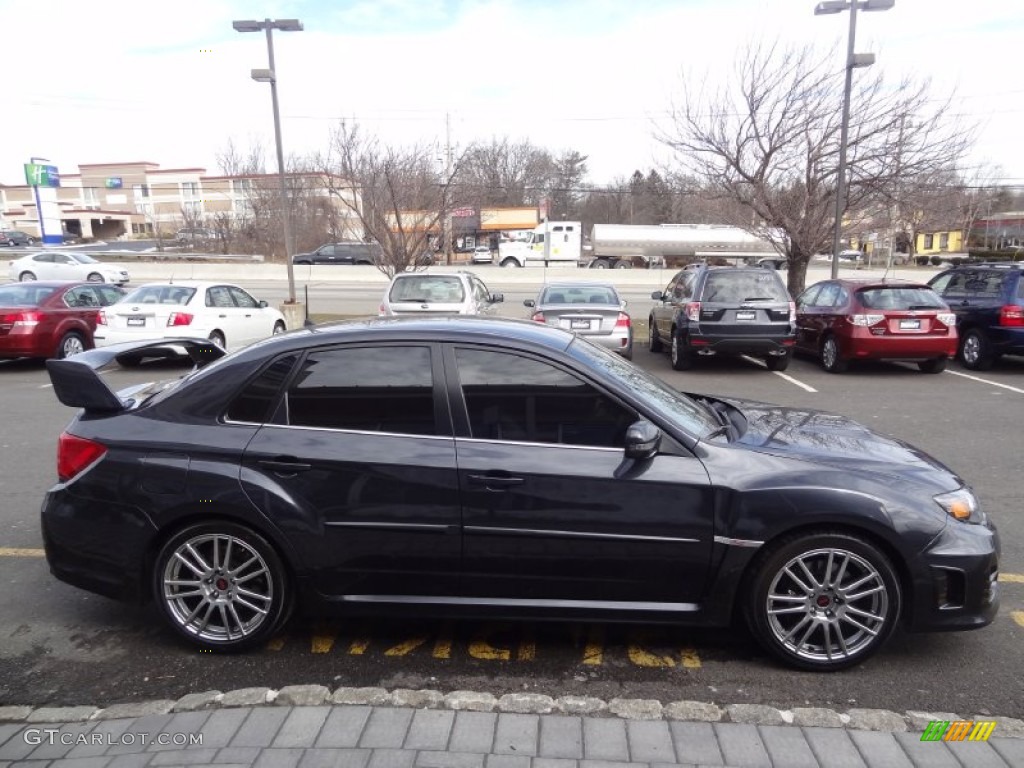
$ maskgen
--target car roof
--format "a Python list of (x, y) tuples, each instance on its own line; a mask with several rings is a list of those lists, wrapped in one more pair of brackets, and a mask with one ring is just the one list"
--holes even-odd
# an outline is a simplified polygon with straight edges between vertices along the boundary
[(610, 288), (614, 290), (616, 288), (612, 283), (599, 281), (579, 280), (577, 281), (556, 281), (547, 283), (541, 288), (547, 288), (584, 287), (589, 288), (591, 287)]
[(240, 287), (233, 283), (218, 281), (178, 280), (168, 280), (166, 281), (157, 281), (141, 284), (134, 287), (133, 290), (151, 287), (186, 287), (198, 289), (202, 289), (207, 287), (222, 286)]
[(824, 280), (819, 282), (836, 282), (855, 289), (892, 287), (895, 288), (925, 288), (930, 290), (930, 286), (923, 282), (898, 279), (862, 278), (838, 278), (834, 280)]

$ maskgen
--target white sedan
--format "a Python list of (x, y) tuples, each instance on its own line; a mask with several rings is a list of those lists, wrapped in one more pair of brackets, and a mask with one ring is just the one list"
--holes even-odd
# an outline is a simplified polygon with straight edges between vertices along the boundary
[(96, 346), (101, 347), (124, 342), (171, 337), (184, 337), (210, 340), (230, 351), (237, 349), (272, 335), (285, 332), (286, 326), (283, 315), (264, 301), (258, 301), (239, 286), (214, 282), (189, 281), (144, 284), (124, 296), (120, 301), (99, 311), (94, 338)]
[(61, 251), (44, 251), (26, 255), (10, 262), (9, 275), (11, 279), (22, 281), (48, 280), (86, 281), (99, 283), (106, 282), (122, 285), (129, 281), (128, 272), (119, 265), (101, 262), (84, 253)]

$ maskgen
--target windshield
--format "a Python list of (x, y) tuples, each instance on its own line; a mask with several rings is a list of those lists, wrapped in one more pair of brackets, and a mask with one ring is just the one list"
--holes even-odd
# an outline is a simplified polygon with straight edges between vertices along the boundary
[(85, 254), (76, 253), (74, 254), (70, 254), (72, 258), (79, 262), (83, 264), (91, 264), (100, 263), (99, 261)]
[(669, 387), (666, 383), (637, 366), (625, 360), (619, 355), (603, 348), (581, 337), (576, 337), (567, 350), (570, 354), (614, 379), (637, 396), (656, 415), (678, 426), (693, 436), (698, 437), (718, 429), (721, 423), (706, 407), (684, 394)]
[(119, 303), (184, 305), (188, 303), (195, 293), (196, 289), (188, 286), (172, 285), (151, 285), (139, 287), (123, 297)]
[(0, 306), (9, 307), (26, 307), (37, 306), (58, 289), (54, 287), (43, 287), (20, 284), (0, 286)]
[(919, 286), (887, 286), (860, 290), (857, 294), (861, 304), (868, 309), (891, 310), (931, 309), (945, 309), (947, 304), (930, 288)]
[(396, 279), (390, 291), (389, 298), (391, 302), (413, 302), (458, 303), (464, 301), (465, 293), (462, 281), (457, 276), (429, 275), (415, 275)]

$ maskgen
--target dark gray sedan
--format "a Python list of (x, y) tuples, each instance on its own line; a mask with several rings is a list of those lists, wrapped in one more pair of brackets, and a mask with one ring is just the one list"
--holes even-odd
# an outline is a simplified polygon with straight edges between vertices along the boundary
[(530, 299), (524, 301), (525, 306), (534, 309), (531, 319), (585, 336), (589, 340), (618, 353), (627, 359), (631, 359), (633, 350), (633, 335), (631, 318), (625, 310), (626, 302), (620, 298), (614, 286), (608, 283), (591, 281), (549, 283), (543, 286), (536, 300)]

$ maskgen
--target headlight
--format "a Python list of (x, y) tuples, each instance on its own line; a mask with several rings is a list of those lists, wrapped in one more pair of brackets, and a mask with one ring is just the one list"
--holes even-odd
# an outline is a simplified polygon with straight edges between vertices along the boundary
[(973, 493), (967, 487), (951, 492), (934, 496), (935, 501), (952, 517), (962, 522), (977, 524), (984, 522), (984, 515), (981, 511), (979, 502)]

